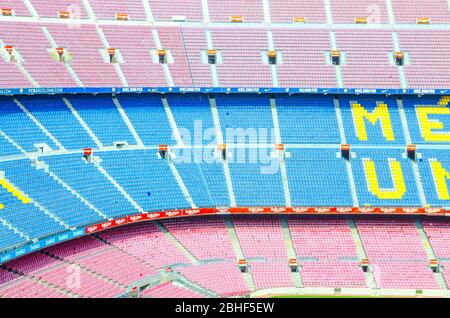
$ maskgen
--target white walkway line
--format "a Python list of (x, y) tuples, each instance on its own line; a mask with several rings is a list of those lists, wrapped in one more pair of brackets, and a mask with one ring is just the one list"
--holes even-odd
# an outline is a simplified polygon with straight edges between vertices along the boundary
[[(216, 134), (217, 144), (223, 144), (223, 137), (221, 129), (219, 117), (216, 103), (215, 98), (209, 98), (212, 113)], [(232, 183), (231, 176), (227, 160), (222, 160), (223, 164), (225, 178), (229, 195), (230, 203), (231, 207), (236, 207), (236, 201)]]
[[(292, 239), (291, 233), (287, 217), (286, 215), (282, 215), (281, 218), (281, 225), (285, 244), (287, 252), (289, 259), (297, 259), (297, 257), (295, 249), (293, 244)], [(300, 271), (296, 272), (291, 272), (292, 279), (294, 283), (294, 286), (298, 288), (302, 288), (303, 287), (303, 283)]]
[(176, 180), (179, 186), (182, 191), (185, 198), (189, 204), (193, 209), (197, 208), (184, 182), (183, 181), (181, 176), (173, 163), (173, 162), (168, 161), (168, 164), (170, 168), (172, 173)]
[(65, 150), (64, 146), (41, 124), (28, 110), (20, 101), (15, 98), (14, 97), (14, 101), (28, 117), (29, 118), (39, 127), (42, 132), (47, 136), (57, 145), (60, 150)]
[(201, 0), (202, 9), (203, 17), (203, 22), (206, 24), (210, 23), (210, 19), (209, 10), (208, 1), (206, 0)]
[[(289, 187), (287, 171), (285, 161), (280, 161), (279, 163), (281, 176), (282, 180), (285, 200), (285, 204), (289, 207), (292, 206), (291, 199), (290, 191)], [(274, 126), (276, 143), (282, 143), (282, 141), (279, 123), (276, 105), (276, 101), (275, 98), (270, 98), (270, 102), (272, 115)]]
[[(234, 250), (237, 260), (246, 259), (245, 255), (244, 254), (237, 234), (231, 217), (229, 216), (224, 216), (224, 221), (227, 228), (228, 234)], [(248, 272), (246, 273), (242, 273), (242, 275), (248, 287), (251, 291), (256, 290), (255, 285), (252, 274)]]
[(122, 118), (123, 119), (134, 138), (138, 146), (144, 146), (144, 144), (141, 139), (131, 122), (125, 111), (118, 100), (116, 96), (112, 97), (113, 101), (117, 108)]
[(71, 112), (86, 131), (94, 142), (95, 142), (96, 146), (101, 149), (105, 147), (104, 146), (101, 142), (95, 135), (92, 131), (87, 124), (75, 109), (67, 98), (63, 97), (63, 100), (66, 105), (70, 110)]
[[(270, 65), (273, 87), (279, 87), (278, 75), (277, 74), (277, 66), (276, 64), (274, 65)], [(269, 50), (275, 50), (275, 47), (273, 38), (273, 34), (271, 30), (269, 30), (268, 32), (267, 30), (268, 38), (268, 42)]]
[(151, 9), (150, 4), (148, 0), (142, 0), (142, 2), (147, 19), (148, 22), (154, 22), (154, 17)]
[[(347, 160), (345, 160), (345, 163), (349, 182), (350, 190), (351, 190), (353, 206), (358, 208), (359, 204), (356, 188), (354, 177), (351, 165), (351, 159)], [(346, 138), (345, 133), (342, 116), (338, 99), (334, 96), (333, 100), (335, 108), (337, 122), (338, 122), (339, 133), (340, 133), (341, 144), (346, 144)]]
[(8, 229), (14, 233), (27, 240), (27, 241), (31, 241), (31, 237), (26, 234), (18, 228), (8, 221), (0, 217), (0, 223), (6, 227)]
[[(120, 63), (111, 63), (113, 66), (121, 82), (121, 83), (124, 87), (128, 87), (129, 86), (126, 78), (120, 66)], [(106, 37), (101, 28), (97, 25), (96, 28), (97, 33), (103, 44), (105, 49), (110, 48), (109, 42), (108, 41)]]
[[(417, 188), (422, 207), (424, 207), (427, 205), (427, 201), (421, 177), (419, 168), (416, 160), (410, 160), (413, 170), (415, 181)], [(402, 99), (397, 98), (397, 104), (400, 118), (404, 134), (405, 140), (407, 145), (412, 144), (412, 142), (407, 121)], [(406, 148), (405, 151), (406, 153)]]
[[(34, 87), (40, 87), (40, 85), (38, 83), (31, 75), (26, 69), (21, 60), (15, 62), (14, 63), (19, 70), (28, 80), (33, 86)], [(0, 38), (0, 47), (4, 47), (5, 45), (4, 40), (3, 42)], [(1, 55), (0, 58), (1, 60)]]
[(34, 7), (30, 1), (31, 0), (23, 0), (23, 2), (33, 17), (38, 18), (39, 16), (37, 12)]
[(19, 187), (18, 187), (7, 178), (5, 177), (3, 178), (12, 186), (20, 191), (20, 192), (31, 200), (29, 204), (33, 205), (50, 218), (54, 220), (54, 221), (62, 226), (66, 229), (70, 229), (70, 226), (67, 224), (56, 215), (52, 212), (51, 212), (46, 208), (36, 201), (29, 195)]
[(94, 212), (98, 214), (101, 217), (105, 219), (112, 219), (108, 217), (104, 214), (104, 213), (99, 210), (80, 194), (70, 186), (63, 180), (56, 175), (53, 171), (52, 172), (48, 166), (47, 167), (44, 171), (71, 193), (74, 195), (87, 206)]
[(94, 12), (89, 2), (89, 0), (81, 0), (82, 3), (88, 15), (89, 19), (94, 20), (96, 20), (96, 17)]
[[(171, 75), (169, 66), (166, 62), (165, 64), (161, 64), (169, 87), (171, 87), (175, 86), (174, 83), (173, 79)], [(163, 48), (160, 41), (158, 33), (156, 29), (152, 29), (152, 35), (155, 45), (157, 49), (161, 49)]]
[(172, 133), (173, 133), (172, 137), (174, 137), (177, 142), (177, 145), (181, 147), (185, 145), (184, 144), (183, 140), (179, 131), (175, 120), (167, 100), (165, 97), (161, 96), (162, 102), (169, 122), (172, 129)]
[[(397, 66), (397, 68), (401, 85), (404, 89), (408, 88), (408, 83), (406, 77), (404, 66)], [(394, 52), (399, 51), (401, 51), (400, 43), (399, 41), (397, 32), (392, 32), (392, 37), (394, 49)]]
[(0, 135), (3, 137), (14, 146), (23, 154), (24, 158), (28, 158), (28, 155), (26, 151), (18, 144), (11, 138), (2, 131), (0, 129)]
[(392, 3), (392, 0), (386, 0), (386, 4), (387, 12), (389, 20), (389, 22), (391, 25), (395, 25), (396, 24), (395, 19), (395, 15)]
[[(353, 240), (355, 244), (356, 250), (358, 254), (358, 257), (360, 261), (368, 258), (366, 253), (361, 239), (360, 234), (355, 221), (352, 218), (348, 218), (348, 224), (350, 228)], [(377, 283), (375, 278), (373, 272), (367, 271), (369, 272), (364, 273), (366, 278), (366, 283), (369, 288), (377, 288)]]
[(329, 26), (333, 25), (333, 19), (332, 10), (330, 2), (330, 0), (324, 0), (324, 4), (326, 15), (327, 21), (327, 23)]
[[(340, 88), (344, 88), (344, 82), (342, 74), (342, 70), (340, 65), (334, 65), (336, 75), (336, 79), (338, 87)], [(329, 34), (330, 43), (332, 48), (332, 50), (338, 50), (338, 48), (336, 38), (334, 31), (330, 31)]]
[(144, 209), (131, 197), (115, 179), (99, 164), (95, 161), (94, 160), (94, 164), (105, 177), (115, 186), (118, 190), (140, 213), (144, 213)]
[(262, 4), (264, 16), (264, 23), (271, 25), (271, 20), (270, 5), (268, 0), (262, 0)]
[[(69, 63), (64, 63), (63, 62), (64, 66), (72, 78), (77, 84), (80, 87), (84, 87), (84, 85), (78, 76)], [(41, 29), (46, 37), (50, 43), (52, 48), (57, 48), (58, 46), (57, 44), (48, 30), (45, 26), (42, 26)]]
[[(214, 87), (218, 87), (220, 86), (218, 77), (217, 66), (214, 64), (210, 64), (210, 67), (213, 85)], [(214, 49), (213, 41), (211, 31), (207, 29), (205, 29), (206, 40), (207, 44), (208, 50)]]
[(161, 222), (154, 222), (154, 223), (172, 243), (176, 246), (178, 250), (184, 254), (192, 263), (192, 264), (196, 265), (200, 264), (199, 260), (174, 236), (170, 232)]

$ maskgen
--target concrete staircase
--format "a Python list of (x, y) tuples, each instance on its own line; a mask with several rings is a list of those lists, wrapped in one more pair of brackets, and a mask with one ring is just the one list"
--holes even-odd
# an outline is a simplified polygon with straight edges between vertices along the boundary
[[(359, 260), (366, 259), (368, 259), (362, 243), (360, 235), (355, 222), (353, 219), (348, 219), (348, 221), (351, 231), (353, 239), (355, 243), (356, 248), (358, 255)], [(377, 288), (377, 284), (374, 276), (372, 272), (366, 272), (365, 274), (367, 286), (372, 289)]]
[[(423, 227), (423, 225), (420, 219), (415, 219), (415, 224), (422, 240), (422, 243), (429, 259), (429, 260), (433, 259), (437, 259), (431, 244), (425, 231)], [(442, 289), (449, 289), (446, 281), (442, 273), (443, 272), (438, 272), (436, 273), (435, 274), (435, 278), (439, 285)]]
[(128, 287), (108, 277), (80, 264), (77, 264), (76, 261), (69, 261), (56, 255), (46, 251), (41, 251), (39, 252), (43, 254), (58, 260), (68, 265), (73, 265), (77, 266), (86, 272), (90, 273), (98, 278), (113, 284), (119, 287), (126, 289)]
[[(234, 228), (234, 225), (230, 217), (224, 217), (224, 219), (232, 244), (233, 247), (238, 260), (242, 259), (246, 259), (240, 245), (239, 239), (236, 232)], [(256, 287), (252, 276), (250, 272), (245, 272), (247, 273), (242, 273), (244, 279), (247, 284), (248, 288), (252, 291), (256, 291)]]
[[(281, 224), (283, 235), (288, 256), (289, 259), (297, 259), (297, 256), (293, 244), (289, 226), (287, 217), (284, 215), (282, 216), (281, 217)], [(300, 271), (298, 272), (292, 272), (292, 276), (295, 288), (300, 288), (304, 287), (301, 276)]]
[(199, 261), (185, 246), (175, 237), (159, 222), (154, 223), (164, 234), (181, 252), (195, 265), (199, 265), (200, 263)]

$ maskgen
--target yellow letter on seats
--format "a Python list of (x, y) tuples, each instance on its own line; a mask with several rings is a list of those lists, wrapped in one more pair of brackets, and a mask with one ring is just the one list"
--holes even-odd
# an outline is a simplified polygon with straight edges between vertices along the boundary
[(422, 133), (424, 140), (430, 142), (450, 142), (450, 132), (433, 132), (433, 130), (441, 130), (445, 127), (443, 123), (435, 119), (431, 120), (427, 117), (434, 114), (439, 115), (450, 115), (450, 108), (443, 106), (438, 106), (436, 107), (417, 107), (416, 110)]
[(27, 204), (31, 202), (31, 200), (18, 189), (13, 186), (7, 181), (4, 179), (0, 179), (0, 186), (7, 190), (10, 193), (24, 204)]
[(370, 160), (364, 160), (363, 165), (369, 189), (370, 192), (380, 199), (401, 199), (406, 192), (406, 186), (404, 180), (401, 166), (399, 161), (390, 161), (389, 164), (394, 187), (391, 189), (381, 189), (379, 185), (378, 179), (374, 162)]
[(450, 200), (450, 195), (448, 191), (447, 182), (446, 184), (446, 179), (450, 179), (450, 173), (443, 168), (441, 163), (436, 161), (431, 161), (430, 163), (431, 167), (438, 196), (439, 200)]
[(368, 111), (361, 105), (357, 103), (352, 103), (352, 109), (353, 117), (355, 125), (356, 133), (360, 140), (368, 140), (364, 119), (365, 118), (373, 125), (375, 125), (377, 121), (380, 121), (381, 123), (383, 134), (388, 141), (394, 141), (394, 135), (390, 118), (390, 116), (387, 104), (383, 103), (378, 104), (377, 106), (371, 113)]

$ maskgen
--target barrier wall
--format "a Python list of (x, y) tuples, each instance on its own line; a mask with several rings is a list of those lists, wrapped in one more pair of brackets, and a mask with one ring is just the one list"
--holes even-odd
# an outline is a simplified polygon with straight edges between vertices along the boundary
[(268, 214), (305, 215), (317, 215), (321, 214), (330, 215), (410, 215), (435, 216), (450, 216), (450, 210), (446, 210), (442, 208), (409, 208), (357, 207), (323, 207), (319, 208), (315, 207), (238, 207), (234, 208), (207, 208), (174, 210), (144, 213), (128, 216), (89, 226), (84, 229), (80, 229), (59, 234), (45, 239), (19, 248), (0, 255), (0, 264), (7, 262), (22, 256), (62, 242), (98, 232), (111, 228), (121, 226), (132, 223), (172, 218), (198, 216), (213, 215), (252, 214), (257, 214), (261, 215)]
[(87, 88), (78, 87), (74, 88), (36, 88), (14, 89), (0, 88), (0, 96), (17, 95), (35, 95), (44, 94), (49, 95), (58, 94), (67, 94), (88, 93), (92, 94), (101, 93), (112, 93), (116, 94), (127, 93), (215, 93), (264, 93), (269, 94), (278, 93), (301, 94), (360, 94), (393, 95), (446, 95), (450, 94), (450, 89), (373, 89), (355, 88), (351, 89), (343, 88), (251, 88), (201, 87), (158, 87), (154, 88), (150, 87), (115, 87)]

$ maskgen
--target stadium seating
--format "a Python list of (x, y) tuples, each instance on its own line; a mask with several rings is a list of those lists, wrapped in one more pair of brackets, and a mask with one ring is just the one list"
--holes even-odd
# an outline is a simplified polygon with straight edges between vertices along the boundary
[(59, 47), (63, 47), (66, 50), (74, 57), (70, 64), (71, 68), (75, 71), (80, 80), (84, 86), (97, 87), (110, 87), (122, 85), (116, 71), (111, 63), (105, 63), (100, 52), (101, 49), (106, 49), (102, 43), (97, 33), (96, 28), (92, 25), (81, 25), (76, 28), (62, 28), (58, 25), (48, 24), (47, 29)]
[(150, 6), (154, 19), (158, 21), (172, 21), (174, 17), (184, 17), (187, 22), (198, 22), (203, 20), (203, 15), (202, 11), (201, 2), (196, 0), (187, 0), (182, 2), (174, 0), (150, 0)]
[[(409, 130), (413, 144), (446, 144), (450, 139), (447, 133), (445, 133), (450, 124), (450, 118), (448, 115), (449, 111), (448, 104), (450, 100), (448, 96), (444, 96), (440, 97), (436, 96), (424, 96), (420, 97), (412, 96), (405, 96), (403, 99), (405, 113), (409, 126)], [(431, 127), (426, 124), (430, 120), (435, 120), (442, 123), (442, 127), (439, 127), (439, 123), (437, 127)], [(442, 129), (445, 131), (438, 131)]]
[(438, 289), (439, 286), (431, 270), (428, 266), (428, 258), (414, 221), (406, 218), (398, 219), (389, 219), (381, 218), (360, 218), (356, 220), (358, 228), (365, 251), (374, 269), (374, 276), (380, 288)]
[(16, 260), (7, 264), (7, 268), (33, 278), (50, 285), (62, 291), (66, 291), (82, 297), (97, 297), (106, 298), (115, 297), (124, 292), (124, 289), (117, 286), (79, 267), (68, 264), (44, 254), (36, 253)]
[[(255, 28), (252, 32), (251, 38), (249, 38), (247, 29), (229, 29), (222, 28), (211, 30), (213, 44), (214, 48), (220, 49), (224, 62), (216, 66), (220, 85), (227, 87), (269, 87), (273, 86), (269, 65), (263, 63), (261, 51), (268, 51), (267, 35), (267, 31)], [(218, 4), (224, 1), (215, 0)], [(227, 7), (232, 5), (227, 1)]]
[[(2, 169), (7, 171), (7, 177), (9, 181), (31, 198), (43, 206), (67, 225), (71, 227), (80, 227), (95, 223), (102, 219), (98, 213), (79, 199), (76, 195), (65, 188), (56, 180), (42, 169), (38, 170), (32, 167), (31, 162), (26, 159), (21, 160), (11, 161), (1, 163)], [(53, 231), (58, 232), (54, 229), (60, 229), (59, 224), (54, 224), (51, 229), (47, 234), (52, 234)], [(51, 217), (49, 216), (44, 218), (40, 212), (39, 217), (34, 222), (38, 222), (41, 217), (45, 220)], [(35, 229), (41, 232), (48, 229), (48, 225), (43, 228)], [(34, 204), (27, 204), (30, 210), (34, 208)], [(33, 224), (33, 220), (28, 221)], [(32, 224), (27, 225), (32, 227)]]
[(68, 296), (62, 292), (48, 286), (35, 281), (30, 279), (22, 279), (4, 289), (0, 290), (0, 296), (6, 298), (67, 298)]
[(250, 265), (250, 271), (253, 279), (255, 283), (257, 289), (281, 288), (286, 287), (294, 287), (293, 279), (292, 278), (292, 274), (286, 262), (274, 262), (251, 262)]
[(217, 294), (223, 297), (244, 295), (249, 293), (249, 289), (242, 276), (238, 268), (236, 263), (209, 263), (211, 264), (206, 264), (178, 269), (177, 271), (192, 282), (197, 284), (209, 291)]
[[(449, 73), (449, 63), (447, 59), (443, 58), (443, 54), (449, 50), (449, 36), (445, 31), (439, 30), (418, 30), (413, 32), (404, 30), (397, 31), (402, 51), (408, 52), (410, 64), (405, 66), (405, 74), (410, 88), (419, 88), (428, 89), (440, 87), (448, 87), (450, 82)], [(425, 50), (422, 43), (427, 42)]]
[(130, 145), (137, 144), (118, 111), (118, 110), (110, 96), (104, 95), (88, 96), (79, 96), (69, 97), (68, 99), (77, 112), (104, 146), (110, 146), (114, 145), (114, 142), (126, 142)]
[[(126, 288), (151, 277), (157, 277), (163, 272), (175, 274), (172, 282), (163, 281), (140, 292), (140, 297), (202, 297), (216, 294), (224, 297), (247, 295), (250, 291), (248, 277), (241, 273), (237, 264), (237, 251), (231, 242), (236, 239), (229, 235), (222, 217), (168, 220), (161, 223), (181, 245), (174, 244), (154, 223), (139, 223), (116, 228), (53, 246), (4, 264), (0, 267), (0, 295), (7, 297), (21, 297), (31, 295), (52, 298), (56, 294), (68, 297), (114, 297), (124, 294)], [(414, 220), (403, 217), (358, 217), (288, 216), (289, 231), (300, 267), (299, 277), (305, 287), (367, 288), (366, 276), (360, 266), (348, 219), (355, 221), (378, 288), (391, 289), (442, 289), (428, 265), (427, 256)], [(232, 216), (232, 222), (240, 247), (248, 263), (248, 272), (257, 290), (290, 287), (295, 287), (294, 276), (288, 265), (287, 246), (282, 230), (281, 218), (273, 216)], [(424, 220), (424, 227), (437, 254), (442, 260), (443, 277), (447, 279), (445, 246), (440, 247), (439, 241), (445, 238), (446, 219)], [(182, 253), (182, 249), (189, 251), (201, 264), (194, 264)], [(24, 291), (20, 286), (28, 286), (33, 285), (37, 293)]]
[(126, 112), (133, 126), (144, 144), (149, 146), (153, 146), (161, 144), (167, 144), (171, 145), (175, 143), (175, 141), (172, 137), (172, 130), (168, 121), (167, 116), (163, 108), (163, 104), (159, 95), (122, 95), (118, 97), (119, 102)]
[(395, 98), (382, 96), (372, 97), (347, 95), (339, 98), (339, 102), (341, 110), (346, 140), (347, 143), (352, 144), (379, 145), (405, 145), (405, 139), (398, 109)]
[[(274, 137), (271, 130), (274, 126), (271, 113), (269, 99), (267, 95), (256, 95), (252, 94), (236, 96), (224, 95), (216, 95), (216, 101), (223, 137), (225, 143), (245, 143), (252, 144), (259, 143), (266, 144), (275, 143)], [(227, 128), (235, 130), (240, 129), (244, 130), (251, 129), (252, 133), (248, 132), (245, 136), (245, 140), (240, 140), (230, 133), (227, 133)], [(262, 138), (265, 135), (260, 135), (259, 129), (267, 130), (266, 135), (267, 140), (263, 140), (255, 139), (255, 135)], [(234, 133), (237, 135), (238, 131)]]
[(22, 237), (8, 228), (3, 224), (0, 224), (0, 228), (2, 235), (0, 241), (0, 248), (4, 249), (11, 248), (17, 246), (26, 242), (26, 238)]
[[(101, 95), (18, 97), (2, 97), (2, 155), (10, 159), (0, 161), (0, 168), (6, 179), (34, 203), (24, 205), (2, 188), (3, 219), (31, 238), (41, 238), (73, 227), (77, 228), (139, 212), (196, 207), (229, 207), (234, 197), (237, 206), (285, 206), (290, 198), (292, 206), (421, 206), (423, 199), (432, 206), (448, 206), (447, 150), (421, 149), (418, 160), (413, 164), (406, 156), (404, 149), (407, 135), (417, 144), (447, 144), (435, 128), (426, 129), (427, 121), (436, 118), (446, 127), (447, 97), (403, 97), (406, 125), (402, 124), (399, 107), (394, 97), (354, 96), (340, 96), (334, 100), (327, 96), (280, 95), (274, 98), (281, 140), (287, 147), (284, 163), (275, 156), (274, 148), (276, 132), (269, 97), (265, 95), (246, 94), (238, 95), (215, 94), (215, 99), (220, 127), (226, 143), (267, 144), (260, 149), (228, 147), (227, 170), (216, 151), (215, 128), (212, 110), (207, 96), (198, 94), (166, 94), (164, 107), (161, 95), (148, 94), (136, 95), (126, 94), (115, 97), (125, 116), (120, 113), (111, 96)], [(176, 145), (176, 126), (186, 148), (173, 150), (173, 166), (158, 157), (156, 148), (161, 144)], [(349, 167), (339, 152), (342, 135), (346, 142), (354, 146)], [(81, 157), (85, 147), (94, 148), (94, 160), (89, 163)], [(55, 151), (39, 155), (37, 144), (46, 144)], [(125, 141), (135, 148), (114, 149), (113, 142)], [(227, 136), (228, 128), (240, 129), (244, 137)], [(9, 233), (4, 229), (14, 246), (25, 240)], [(424, 193), (420, 192), (413, 166), (417, 165)], [(340, 108), (342, 127), (335, 105), (336, 100)], [(21, 156), (21, 151), (33, 155), (30, 160)], [(41, 219), (41, 227), (33, 226), (36, 219)], [(97, 149), (96, 139), (100, 142), (104, 149)], [(148, 149), (137, 145), (139, 138)], [(76, 111), (76, 117), (62, 98)], [(162, 187), (153, 180), (165, 180)], [(22, 122), (21, 129), (16, 129), (16, 121)], [(286, 168), (286, 178), (282, 176), (283, 164)], [(172, 193), (171, 198), (164, 195), (168, 190)], [(347, 173), (350, 166), (353, 178)], [(42, 192), (43, 187), (52, 191)]]
[(58, 12), (71, 12), (74, 18), (83, 18), (81, 19), (87, 18), (87, 14), (85, 10), (84, 6), (81, 0), (68, 1), (65, 3), (56, 3), (51, 1), (45, 0), (33, 0), (32, 3), (33, 8), (35, 9), (39, 17), (47, 17), (54, 18), (58, 17)]
[(2, 154), (3, 156), (14, 155), (20, 154), (20, 151), (12, 144), (6, 139), (2, 136), (0, 139), (0, 146), (2, 150)]
[(422, 17), (426, 17), (430, 18), (432, 24), (437, 24), (450, 23), (450, 14), (448, 10), (448, 3), (444, 0), (430, 0), (425, 6), (420, 0), (393, 0), (392, 3), (395, 14), (395, 18), (397, 23), (407, 23), (411, 24), (415, 23), (416, 19)]
[(225, 3), (219, 0), (209, 0), (208, 3), (209, 8), (210, 18), (212, 22), (229, 22), (231, 16), (243, 16), (245, 22), (263, 22), (264, 18), (263, 13), (263, 8), (260, 1), (249, 1), (231, 0)]
[(295, 29), (273, 29), (274, 47), (282, 53), (282, 63), (277, 66), (277, 74), (280, 87), (337, 87), (336, 74), (333, 65), (327, 63), (327, 54), (330, 50), (329, 32), (322, 30), (312, 30), (308, 29), (300, 31)]
[[(449, 46), (450, 2), (445, 0), (330, 0), (326, 1), (248, 0), (137, 0), (121, 1), (95, 0), (6, 0), (0, 5), (0, 224), (0, 298), (37, 297), (249, 297), (272, 294), (278, 289), (326, 291), (405, 295), (446, 295), (450, 284), (449, 222), (445, 218), (424, 215), (450, 211), (449, 96), (443, 95), (450, 87)], [(424, 216), (391, 215), (408, 211)], [(328, 215), (344, 211), (360, 215)], [(212, 210), (218, 216), (199, 216)], [(215, 63), (207, 57), (216, 53)]]
[(7, 0), (5, 4), (4, 3), (5, 8), (11, 9), (15, 11), (14, 12), (16, 16), (30, 16), (30, 14), (27, 9), (23, 1), (19, 0)]
[(337, 144), (341, 143), (336, 115), (332, 97), (325, 96), (315, 96), (307, 97), (299, 95), (285, 96), (281, 95), (276, 97), (276, 101), (278, 116), (282, 138), (282, 142), (287, 144), (294, 143), (310, 143)]
[[(391, 33), (386, 31), (346, 30), (336, 31), (336, 37), (338, 48), (345, 53), (345, 64), (341, 66), (343, 79), (345, 87), (354, 88), (362, 87), (369, 88), (397, 88), (401, 87), (397, 67), (393, 62), (389, 63), (389, 58), (393, 53), (394, 50), (392, 44)], [(347, 10), (347, 12), (352, 12), (353, 11)]]
[(56, 98), (48, 96), (30, 97), (23, 96), (18, 99), (33, 116), (48, 129), (51, 131), (53, 136), (67, 149), (77, 149), (95, 147), (95, 143), (81, 125), (71, 113), (62, 98)]
[(438, 259), (450, 259), (450, 248), (447, 243), (447, 239), (450, 232), (450, 228), (448, 222), (437, 222), (433, 220), (423, 220), (423, 227), (431, 244), (431, 246), (435, 254)]
[[(56, 150), (58, 148), (54, 143), (27, 115), (14, 101), (12, 98), (0, 97), (2, 106), (0, 110), (0, 113), (3, 119), (0, 124), (0, 128), (4, 134), (11, 138), (21, 147), (26, 151), (29, 152), (37, 151), (36, 144), (43, 143), (47, 144), (51, 148)], [(21, 122), (21, 129), (17, 129), (17, 123)]]
[(168, 85), (161, 65), (153, 62), (150, 54), (150, 50), (155, 48), (154, 42), (152, 36), (151, 29), (141, 26), (132, 27), (125, 25), (104, 25), (101, 28), (107, 39), (110, 46), (118, 49), (124, 62), (119, 65), (127, 81), (128, 85), (133, 87), (138, 86), (166, 86)]
[[(327, 206), (331, 205), (340, 206), (352, 206), (352, 202), (351, 191), (346, 172), (344, 160), (341, 158), (337, 158), (338, 149), (317, 149), (313, 148), (297, 149), (288, 149), (290, 153), (290, 159), (286, 161), (287, 178), (291, 195), (292, 204), (295, 206)], [(330, 184), (338, 180), (342, 180), (337, 187), (330, 188)]]
[(105, 213), (110, 217), (119, 217), (136, 212), (136, 210), (110, 181), (92, 164), (87, 163), (80, 154), (72, 154), (66, 156), (64, 161), (59, 160), (53, 156), (42, 158), (45, 163), (49, 165), (49, 169), (79, 194), (81, 195), (93, 205)]
[(429, 267), (427, 262), (407, 263), (409, 262), (378, 262), (372, 266), (374, 266), (374, 275), (380, 288), (405, 289), (439, 289), (439, 286), (432, 272)]
[[(207, 87), (214, 86), (212, 78), (211, 67), (207, 64), (206, 55), (208, 46), (206, 36), (206, 30), (199, 28), (187, 28), (182, 30), (184, 49), (188, 64), (190, 76), (192, 80), (192, 85), (199, 87)], [(185, 4), (184, 0), (182, 4)]]
[[(292, 239), (293, 245), (296, 251), (297, 256), (301, 259), (322, 261), (329, 262), (343, 260), (351, 260), (356, 261), (358, 257), (356, 250), (355, 243), (351, 234), (347, 219), (343, 218), (327, 218), (319, 221), (317, 217), (291, 217), (289, 220), (289, 227)], [(333, 236), (329, 235), (333, 232)]]
[[(14, 22), (8, 23), (2, 22), (0, 30), (0, 38), (5, 44), (13, 46), (18, 52), (23, 60), (23, 64), (26, 70), (39, 85), (43, 87), (77, 87), (76, 83), (72, 78), (63, 63), (57, 62), (53, 59), (49, 50), (54, 47), (43, 32), (41, 25), (19, 22)], [(18, 87), (33, 87), (29, 82), (28, 85)], [(62, 47), (62, 43), (55, 42)]]
[(146, 298), (204, 298), (205, 296), (187, 288), (181, 287), (169, 282), (156, 286), (148, 288), (141, 292), (141, 297)]
[[(333, 23), (355, 23), (355, 18), (367, 18), (367, 23), (378, 24), (383, 24), (388, 22), (388, 15), (387, 13), (386, 2), (382, 0), (365, 0), (356, 2), (349, 0), (331, 0), (330, 2), (333, 15)], [(411, 23), (415, 23), (415, 19), (414, 21)]]
[(111, 3), (110, 1), (100, 0), (96, 0), (94, 1), (90, 1), (90, 3), (97, 19), (109, 19), (113, 20), (116, 18), (116, 14), (121, 13), (127, 13), (130, 20), (146, 20), (145, 12), (141, 1), (137, 0), (131, 0), (124, 3)]
[[(351, 0), (331, 2), (333, 22), (349, 26), (331, 33), (332, 29), (313, 28), (316, 23), (326, 23), (324, 5), (301, 2), (286, 6), (279, 0), (269, 0), (273, 25), (258, 27), (226, 26), (222, 23), (217, 27), (200, 27), (196, 23), (203, 20), (201, 2), (192, 1), (189, 9), (184, 16), (189, 22), (176, 26), (159, 26), (152, 28), (142, 25), (147, 18), (141, 2), (136, 0), (118, 8), (103, 1), (93, 1), (93, 11), (97, 18), (106, 19), (105, 23), (97, 24), (93, 21), (77, 24), (48, 23), (43, 26), (31, 22), (1, 21), (0, 39), (4, 45), (11, 45), (20, 56), (18, 66), (8, 60), (7, 53), (3, 50), (2, 68), (16, 75), (7, 81), (1, 78), (2, 87), (58, 87), (183, 86), (210, 87), (216, 79), (218, 84), (225, 87), (273, 87), (332, 88), (338, 86), (342, 72), (342, 86), (350, 88), (431, 88), (448, 86), (448, 64), (444, 57), (448, 49), (445, 31), (437, 29), (416, 29), (416, 18), (430, 18), (432, 24), (447, 23), (450, 16), (445, 0), (437, 0), (418, 11), (416, 1), (407, 5), (404, 0), (393, 1), (395, 17), (400, 25), (413, 25), (414, 29), (401, 27), (395, 33), (374, 27), (367, 31), (352, 25), (357, 17), (367, 18), (367, 24), (385, 24), (389, 22), (385, 1), (360, 1), (357, 6)], [(237, 5), (235, 14), (228, 13), (217, 0), (209, 4), (209, 16), (213, 22), (227, 22), (232, 14), (243, 16), (245, 22), (263, 23), (263, 7), (258, 1)], [(154, 0), (156, 11), (152, 14), (156, 20), (170, 21), (182, 7), (178, 4), (165, 12), (161, 0)], [(217, 79), (205, 59), (205, 54), (210, 45), (221, 54), (221, 61), (217, 66)], [(58, 17), (53, 4), (37, 0), (37, 15)], [(329, 53), (334, 46), (343, 53), (343, 65), (336, 69), (330, 62)], [(157, 62), (156, 49), (167, 49), (171, 56), (166, 69)], [(76, 2), (62, 8), (86, 19), (85, 6)], [(268, 65), (265, 56), (271, 45), (279, 54), (277, 65), (273, 69)], [(106, 21), (115, 18), (115, 14), (128, 8), (131, 22), (114, 23)], [(57, 47), (64, 48), (71, 59), (65, 63), (54, 60), (56, 53), (50, 52)], [(312, 25), (305, 29), (288, 26), (294, 16), (304, 18)], [(118, 64), (109, 63), (105, 57), (107, 46), (117, 49), (119, 58)], [(393, 57), (394, 49), (406, 52), (405, 65), (400, 68), (395, 65)], [(207, 32), (211, 33), (210, 42), (207, 41)], [(244, 15), (247, 7), (252, 11)]]
[[(288, 260), (285, 244), (281, 228), (281, 220), (277, 217), (272, 217), (268, 216), (263, 219), (254, 216), (252, 217), (241, 217), (233, 220), (234, 226), (245, 257), (248, 259), (262, 259), (269, 262), (275, 260)], [(264, 227), (264, 231), (260, 230)]]
[[(148, 223), (150, 224), (139, 225), (123, 228), (116, 228), (99, 234), (100, 237), (109, 243), (125, 251), (129, 254), (139, 259), (158, 270), (168, 265), (191, 264), (191, 261), (174, 246), (154, 224)], [(152, 253), (147, 252), (152, 250)]]
[(354, 178), (360, 206), (371, 206), (375, 205), (394, 206), (420, 206), (420, 200), (411, 162), (407, 161), (399, 150), (383, 150), (366, 149), (364, 150), (358, 150), (356, 159), (352, 161), (352, 166)]
[[(135, 151), (104, 152), (100, 156), (102, 160), (102, 165), (110, 174), (136, 201), (145, 211), (157, 211), (169, 209), (189, 208), (190, 207), (179, 186), (166, 161), (158, 158), (156, 150), (139, 150)], [(127, 161), (127, 170), (123, 169), (122, 162)], [(164, 180), (164, 184), (156, 183), (154, 180)], [(167, 197), (167, 193), (172, 194)]]
[(170, 50), (174, 62), (168, 64), (169, 69), (175, 86), (183, 86), (188, 87), (193, 86), (193, 82), (188, 63), (183, 41), (183, 33), (181, 32), (181, 28), (173, 27), (161, 27), (157, 29), (160, 41), (163, 48)]
[(356, 288), (362, 288), (366, 287), (366, 280), (362, 271), (356, 262), (343, 262), (331, 261), (327, 262), (322, 261), (320, 262), (303, 262), (302, 265), (301, 273), (304, 284), (307, 287), (323, 287), (330, 286)]
[(207, 226), (200, 225), (194, 220), (185, 219), (177, 220), (169, 220), (162, 223), (179, 242), (184, 246), (199, 260), (216, 260), (223, 259), (233, 261), (236, 257), (225, 224), (222, 220), (215, 218), (205, 218), (204, 221)]
[(290, 3), (288, 7), (283, 0), (269, 0), (270, 9), (271, 15), (271, 23), (291, 23), (294, 17), (306, 17), (308, 23), (325, 23), (326, 21), (325, 9), (324, 4), (320, 2), (315, 2), (301, 1)]

